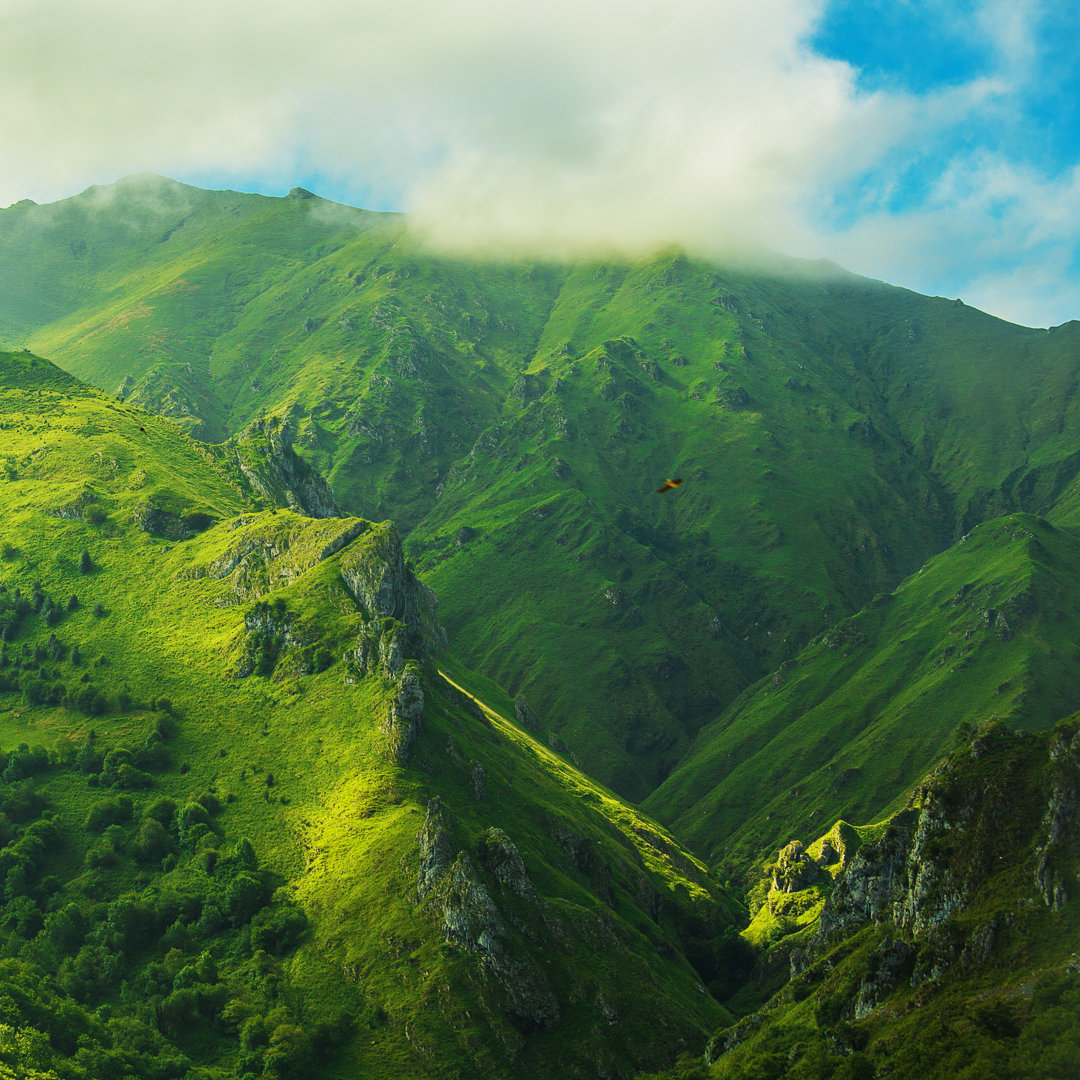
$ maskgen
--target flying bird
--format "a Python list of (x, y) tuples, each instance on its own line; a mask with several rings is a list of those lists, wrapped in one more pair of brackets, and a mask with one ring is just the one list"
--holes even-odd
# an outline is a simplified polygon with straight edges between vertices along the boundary
[(139, 426), (139, 430), (144, 433), (146, 433), (146, 431), (145, 427), (141, 426)]
[(657, 489), (657, 493), (664, 493), (677, 487), (683, 483), (683, 478), (678, 478), (674, 479), (669, 479), (664, 482), (663, 486)]

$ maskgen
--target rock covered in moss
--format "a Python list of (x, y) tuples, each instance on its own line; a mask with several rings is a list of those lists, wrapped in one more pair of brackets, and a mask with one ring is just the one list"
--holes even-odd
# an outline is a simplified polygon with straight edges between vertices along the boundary
[(817, 864), (804, 849), (799, 841), (793, 840), (780, 851), (773, 869), (772, 886), (774, 890), (786, 893), (799, 891), (811, 885), (818, 876), (819, 869)]
[(387, 739), (389, 755), (401, 765), (407, 762), (410, 750), (419, 735), (424, 703), (424, 695), (418, 666), (409, 663), (402, 672), (395, 685), (388, 710), (379, 726)]
[(342, 516), (329, 484), (315, 469), (297, 455), (293, 447), (294, 431), (286, 417), (268, 417), (254, 420), (229, 446), (230, 455), (254, 490), (275, 505), (283, 505), (309, 517), (322, 518)]

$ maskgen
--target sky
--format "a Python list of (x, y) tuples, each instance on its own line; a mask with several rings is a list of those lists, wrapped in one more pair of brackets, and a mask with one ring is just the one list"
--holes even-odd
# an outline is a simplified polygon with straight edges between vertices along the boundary
[(515, 256), (635, 255), (675, 243), (713, 259), (760, 247), (806, 258), (829, 258), (851, 270), (933, 295), (951, 296), (1015, 322), (1046, 327), (1080, 316), (1080, 14), (1062, 0), (551, 0), (542, 5), (470, 0), (0, 0), (0, 207), (24, 198), (48, 202), (134, 172), (151, 171), (201, 186), (283, 194), (296, 184), (348, 205), (405, 211), (437, 249)]

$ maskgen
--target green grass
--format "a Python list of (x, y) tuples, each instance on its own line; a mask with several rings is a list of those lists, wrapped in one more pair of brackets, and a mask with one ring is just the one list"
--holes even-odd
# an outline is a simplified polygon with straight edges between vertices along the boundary
[[(28, 780), (61, 837), (26, 887), (9, 880), (2, 910), (5, 955), (19, 958), (66, 1001), (78, 958), (45, 952), (34, 931), (12, 931), (16, 899), (37, 922), (71, 903), (95, 926), (87, 940), (108, 944), (108, 904), (125, 895), (141, 910), (155, 911), (172, 891), (225, 892), (234, 845), (243, 837), (253, 846), (271, 903), (252, 923), (302, 910), (308, 929), (277, 958), (251, 947), (247, 921), (192, 938), (184, 928), (121, 950), (121, 972), (68, 1003), (86, 1029), (89, 1058), (42, 1049), (1, 1059), (73, 1079), (99, 1075), (116, 1046), (107, 1017), (135, 1024), (146, 1047), (124, 1066), (141, 1077), (178, 1052), (208, 1077), (231, 1075), (244, 1056), (237, 1039), (246, 1015), (262, 1016), (295, 1062), (315, 1052), (302, 1038), (346, 1009), (353, 1033), (322, 1039), (336, 1049), (317, 1075), (346, 1078), (429, 1076), (434, 1053), (442, 1075), (546, 1076), (551, 1059), (654, 1065), (673, 1059), (681, 1039), (696, 1043), (731, 1015), (704, 990), (683, 949), (684, 923), (693, 919), (717, 934), (743, 919), (743, 910), (666, 831), (494, 711), (482, 723), (427, 661), (423, 731), (406, 769), (387, 756), (380, 720), (388, 708), (393, 682), (345, 665), (367, 618), (342, 582), (343, 565), (378, 577), (390, 571), (398, 542), (392, 527), (350, 519), (311, 519), (259, 504), (235, 482), (219, 453), (192, 442), (180, 427), (82, 386), (30, 354), (0, 357), (0, 459), (12, 465), (2, 488), (0, 610), (19, 591), (78, 601), (50, 627), (41, 613), (27, 612), (9, 636), (8, 691), (0, 691), (0, 748), (45, 747), (47, 767)], [(447, 941), (436, 902), (417, 904), (417, 838), (429, 800), (437, 794), (447, 811), (453, 852), (467, 854), (501, 914), (517, 969), (543, 972), (562, 1014), (554, 1027), (524, 1035), (507, 1017), (506, 992), (477, 955)], [(120, 793), (73, 764), (90, 737), (105, 750), (142, 745), (164, 716), (163, 698), (177, 720), (166, 740), (168, 760), (131, 775), (132, 815), (115, 832), (116, 854), (101, 854), (106, 838), (86, 825), (91, 806)], [(134, 858), (152, 802), (165, 796), (180, 806), (213, 795), (210, 829), (195, 843), (173, 837), (168, 860)], [(168, 1011), (187, 1008), (177, 985), (139, 1002), (138, 988), (169, 960), (169, 947), (215, 961), (218, 981), (200, 984), (198, 1015), (177, 1030)], [(103, 689), (109, 707), (93, 716), (65, 704), (30, 704), (24, 687), (41, 675), (32, 655), (52, 634), (67, 648), (61, 659), (43, 661), (45, 682), (65, 685), (70, 701), (84, 684)], [(539, 899), (527, 902), (502, 888), (483, 863), (486, 835), (500, 827), (517, 847)], [(267, 611), (296, 641), (278, 641), (266, 676), (236, 677), (253, 637), (244, 618)], [(132, 514), (143, 503), (212, 521), (186, 541), (163, 540), (139, 529)], [(5, 1013), (26, 1040), (41, 1030), (34, 1009), (58, 1009), (41, 997)], [(17, 794), (14, 779), (0, 783), (0, 798)], [(468, 687), (472, 678), (456, 663), (453, 678)], [(476, 769), (484, 773), (484, 799), (476, 797)], [(495, 690), (492, 702), (505, 713), (507, 696)], [(207, 873), (214, 851), (225, 870)], [(618, 1022), (600, 1019), (598, 1001)], [(94, 568), (79, 569), (84, 548)]]
[[(488, 263), (435, 257), (410, 236), (403, 218), (354, 211), (317, 200), (207, 192), (144, 176), (47, 207), (20, 206), (0, 213), (0, 333), (53, 357), (76, 374), (173, 418), (186, 430), (212, 442), (237, 432), (262, 413), (291, 416), (299, 450), (329, 477), (346, 512), (400, 523), (412, 559), (441, 596), (454, 646), (468, 665), (527, 695), (544, 721), (601, 780), (634, 799), (648, 795), (684, 756), (702, 725), (716, 718), (745, 687), (793, 656), (824, 628), (886, 592), (980, 521), (1013, 510), (1075, 516), (1076, 330), (1027, 331), (966, 308), (845, 274), (834, 267), (776, 259), (756, 270), (712, 266), (671, 251), (633, 263)], [(654, 488), (673, 473), (687, 480), (678, 491), (658, 498)], [(477, 536), (459, 544), (463, 525)]]
[(1028, 731), (1044, 729), (1069, 711), (1078, 691), (1073, 660), (1080, 637), (1080, 582), (1075, 578), (1080, 539), (1076, 532), (1027, 515), (1013, 515), (979, 526), (964, 541), (934, 559), (896, 591), (823, 634), (791, 662), (741, 696), (717, 722), (703, 730), (692, 753), (644, 805), (712, 859), (746, 865), (760, 852), (805, 835), (820, 823), (840, 817), (857, 820), (894, 809), (931, 766), (950, 748), (956, 725), (978, 723), (993, 715)]

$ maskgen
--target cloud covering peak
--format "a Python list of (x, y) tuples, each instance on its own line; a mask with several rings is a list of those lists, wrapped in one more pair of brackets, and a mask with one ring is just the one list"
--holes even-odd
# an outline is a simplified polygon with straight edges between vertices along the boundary
[(457, 250), (567, 254), (640, 250), (675, 242), (709, 255), (758, 244), (809, 257), (827, 255), (855, 269), (929, 291), (963, 286), (966, 300), (1035, 323), (1080, 312), (1080, 286), (1060, 274), (1080, 238), (1074, 175), (1059, 161), (1053, 169), (1013, 156), (1001, 135), (1023, 115), (1020, 87), (1039, 63), (1043, 14), (1036, 3), (935, 5), (941, 34), (962, 32), (979, 57), (968, 69), (925, 85), (882, 63), (826, 46), (824, 31), (851, 12), (845, 3), (820, 0), (553, 0), (542, 6), (479, 0), (311, 0), (303, 5), (281, 0), (162, 0), (0, 0), (0, 204), (29, 196), (41, 202), (134, 170), (164, 172), (192, 182), (285, 191), (296, 182), (343, 201), (409, 210), (432, 243)]

